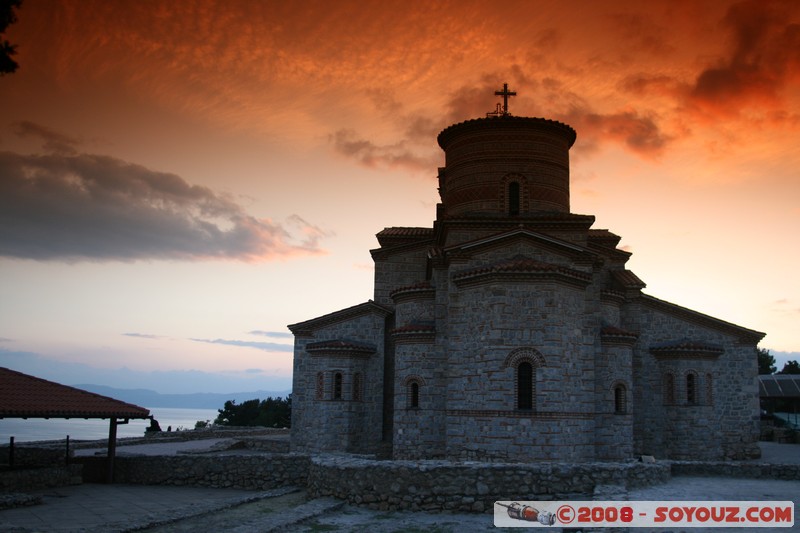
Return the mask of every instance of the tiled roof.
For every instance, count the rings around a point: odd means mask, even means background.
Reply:
[[[310,353],[314,353],[323,355],[336,354],[338,353],[352,355],[369,355],[376,352],[376,346],[344,339],[334,339],[310,343],[306,346],[306,350]]]
[[[318,328],[335,323],[349,320],[356,317],[374,313],[383,316],[391,314],[392,310],[378,304],[371,300],[362,303],[321,316],[287,326],[294,335],[304,335],[309,333]]]
[[[389,332],[393,335],[418,334],[435,334],[435,326],[431,323],[412,323],[407,325],[395,328]]]
[[[599,243],[599,244],[613,248],[618,244],[621,239],[622,238],[606,229],[590,229],[588,233],[589,240]]]
[[[419,241],[429,240],[433,238],[433,228],[427,227],[389,227],[375,234],[381,246],[388,246],[411,243]]]
[[[646,284],[631,271],[629,270],[614,270],[610,272],[615,281],[625,288],[641,289],[646,287]]]
[[[656,356],[676,357],[685,356],[693,356],[693,358],[715,358],[722,354],[725,350],[721,346],[701,341],[695,341],[687,339],[681,339],[681,340],[664,343],[656,345],[650,347],[649,351]]]
[[[454,124],[444,129],[437,137],[437,141],[440,147],[445,149],[455,135],[465,130],[477,129],[482,130],[493,128],[501,129],[518,128],[530,128],[534,125],[561,133],[567,141],[570,148],[576,140],[576,134],[573,128],[563,123],[554,120],[535,117],[522,117],[507,115],[501,117],[483,118],[471,119],[460,123]]]
[[[695,323],[721,331],[735,335],[740,342],[757,344],[766,334],[761,332],[742,327],[678,305],[654,297],[643,293],[640,301],[646,306]]]
[[[5,368],[0,367],[0,418],[135,418],[139,419],[148,418],[150,413],[147,409],[111,398],[42,379]]]
[[[400,287],[391,291],[390,293],[390,297],[394,298],[395,296],[408,293],[411,294],[428,293],[433,291],[432,285],[427,281],[423,281],[411,285]]]
[[[388,227],[376,234],[377,237],[408,237],[429,236],[433,236],[433,229],[426,227]]]
[[[617,327],[611,326],[606,326],[601,329],[601,335],[608,337],[618,337],[637,338],[639,334],[632,332]]]
[[[591,275],[586,273],[568,268],[563,266],[542,262],[534,259],[523,257],[517,257],[512,259],[459,272],[453,276],[453,280],[456,281],[491,274],[510,274],[541,273],[550,273],[562,275],[575,279],[587,282],[591,280]]]

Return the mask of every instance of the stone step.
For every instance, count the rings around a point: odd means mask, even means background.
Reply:
[[[257,520],[249,521],[229,531],[232,533],[265,533],[281,531],[285,530],[287,527],[318,516],[340,509],[346,502],[332,498],[317,498],[300,505],[275,514],[259,518]]]

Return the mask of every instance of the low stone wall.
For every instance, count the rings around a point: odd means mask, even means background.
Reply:
[[[440,510],[488,512],[496,500],[549,500],[591,496],[597,486],[604,485],[635,487],[665,482],[670,478],[670,466],[665,463],[654,464],[634,463],[540,463],[516,464],[434,461],[379,461],[336,456],[312,457],[309,471],[307,488],[311,497],[331,496],[378,510]]]
[[[304,486],[308,475],[309,456],[292,454],[252,455],[219,455],[207,456],[187,455],[116,457],[114,464],[114,482],[119,483],[154,485],[199,486],[219,488],[233,488],[249,490],[265,490],[287,485]],[[106,457],[79,457],[74,460],[86,465],[84,480],[88,482],[104,482],[106,473]]]
[[[707,462],[675,461],[670,464],[673,476],[731,477],[738,478],[800,480],[800,464],[739,463],[733,462]]]
[[[21,468],[65,465],[66,449],[64,446],[55,447],[31,446],[24,443],[14,445],[14,468]],[[7,446],[0,446],[0,463],[8,463],[10,455],[10,448]]]
[[[82,464],[72,464],[67,466],[34,468],[15,470],[0,471],[0,492],[12,491],[16,492],[71,485],[77,485],[82,483]]]

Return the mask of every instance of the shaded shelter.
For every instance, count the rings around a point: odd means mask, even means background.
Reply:
[[[800,375],[786,374],[773,374],[771,375],[759,375],[759,394],[762,401],[762,407],[771,413],[780,410],[785,410],[788,416],[790,413],[794,415],[794,424],[797,425],[798,401],[800,398]]]
[[[108,460],[108,483],[112,482],[116,445],[117,425],[126,424],[132,419],[145,419],[150,418],[149,410],[126,402],[46,380],[5,368],[0,367],[0,418],[42,418],[46,419],[55,418],[109,419]]]

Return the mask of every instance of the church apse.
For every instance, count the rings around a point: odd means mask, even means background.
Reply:
[[[577,137],[572,127],[549,119],[511,116],[507,99],[517,94],[504,85],[497,111],[443,129],[437,140],[445,155],[445,166],[438,171],[440,201],[431,227],[389,227],[377,233],[379,247],[370,251],[375,263],[374,300],[289,327],[296,334],[292,444],[296,451],[373,453],[400,459],[473,459],[491,461],[621,461],[642,453],[662,458],[744,459],[757,453],[757,404],[755,348],[763,334],[645,295],[645,283],[625,266],[631,254],[617,247],[620,237],[607,230],[592,228],[594,217],[570,211],[569,152]],[[663,390],[665,374],[673,377],[673,392]]]

